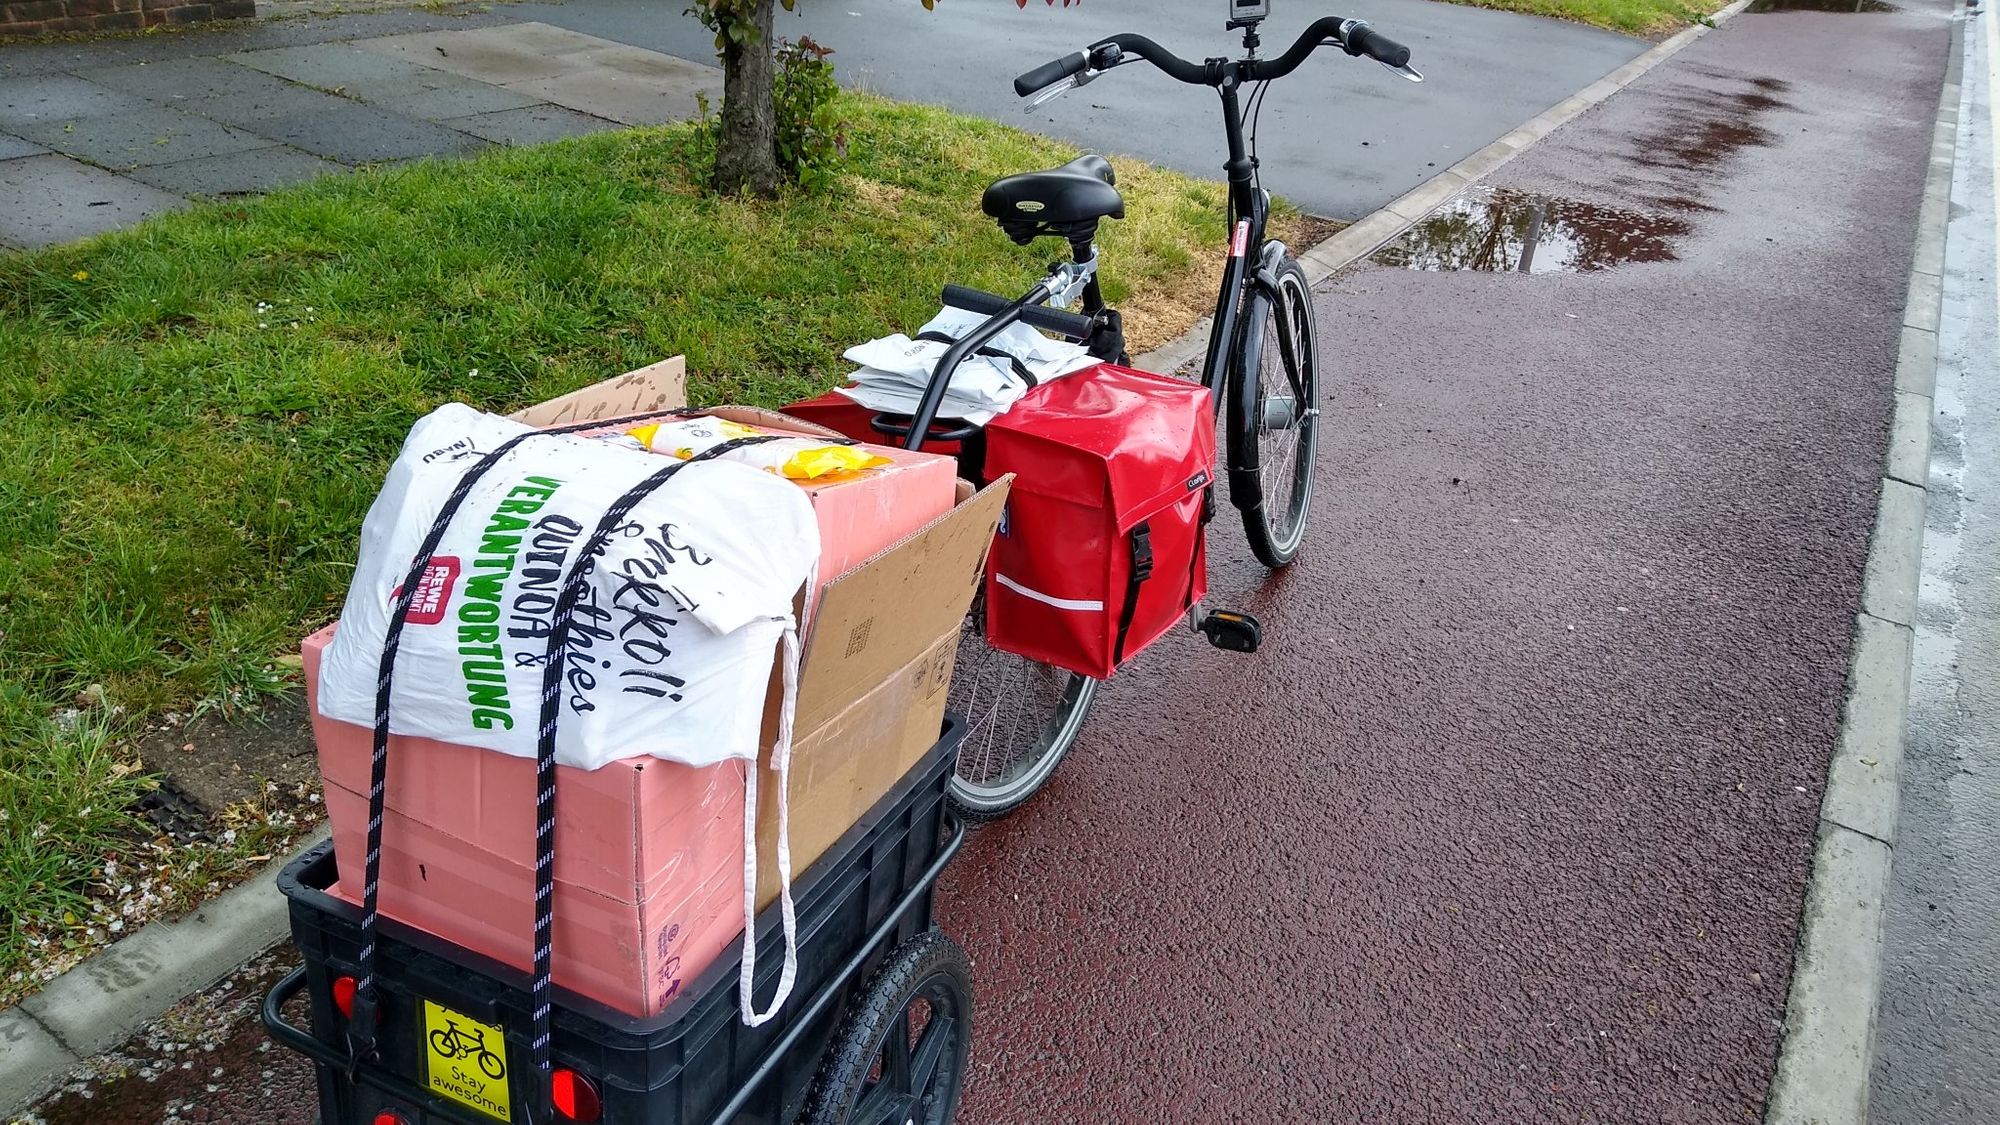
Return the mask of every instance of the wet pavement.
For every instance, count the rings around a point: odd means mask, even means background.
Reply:
[[[1037,1122],[1752,1122],[1762,1115],[1883,457],[1904,288],[1947,37],[1943,6],[1864,16],[1800,13],[1736,19],[1503,169],[1466,221],[1492,223],[1491,205],[1540,207],[1551,262],[1601,220],[1628,231],[1643,216],[1667,253],[1600,256],[1579,272],[1428,270],[1367,263],[1322,286],[1320,333],[1331,372],[1315,523],[1300,563],[1266,582],[1225,513],[1212,544],[1213,599],[1264,619],[1264,651],[1242,658],[1176,635],[1106,686],[1084,739],[1037,802],[974,835],[942,886],[941,923],[973,953],[979,1002],[967,1125]],[[49,1121],[311,1121],[308,1069],[245,1024],[214,1049],[236,1063],[223,1078],[124,1079],[48,1106]]]
[[[268,1125],[312,1125],[317,1112],[311,1067],[301,1057],[270,1042],[257,1015],[266,991],[297,963],[297,954],[285,947],[254,960],[227,979],[181,1002],[160,1020],[118,1048],[94,1059],[19,1121],[26,1125],[226,1125],[253,1120]]]
[[[1791,13],[1737,18],[1495,174],[1503,198],[1554,201],[1547,215],[1672,217],[1671,253],[1566,275],[1358,267],[1323,286],[1319,333],[1333,369],[1313,530],[1294,570],[1263,583],[1231,520],[1216,523],[1213,599],[1261,615],[1267,647],[1249,659],[1176,638],[1107,685],[1086,735],[1036,803],[976,836],[946,877],[942,923],[973,952],[979,999],[967,1125],[1037,1122],[1751,1122],[1762,1118],[1883,461],[1904,293],[1949,33],[1941,3],[1884,15]]]

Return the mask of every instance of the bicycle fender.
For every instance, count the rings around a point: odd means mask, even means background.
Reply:
[[[1229,427],[1226,461],[1232,505],[1244,513],[1261,509],[1263,501],[1257,446],[1253,431],[1247,438],[1240,433],[1246,427],[1255,427],[1258,408],[1256,374],[1260,368],[1264,321],[1273,311],[1276,282],[1274,277],[1258,276],[1251,280],[1238,330],[1241,334],[1236,352],[1236,364],[1230,380],[1226,417]],[[1267,275],[1261,267],[1257,274]]]

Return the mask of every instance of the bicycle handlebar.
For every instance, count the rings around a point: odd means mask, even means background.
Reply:
[[[1411,49],[1375,31],[1366,22],[1357,21],[1344,31],[1343,48],[1351,55],[1365,55],[1392,68],[1406,67],[1411,56]]]
[[[1053,60],[1019,76],[1013,81],[1017,96],[1027,97],[1041,89],[1081,71],[1087,66],[1087,56],[1082,52],[1074,52],[1069,55]]]
[[[1410,49],[1373,30],[1365,21],[1328,16],[1311,23],[1281,56],[1239,62],[1214,58],[1198,63],[1179,57],[1145,36],[1127,33],[1115,35],[1091,45],[1087,51],[1069,54],[1018,76],[1013,85],[1022,98],[1091,67],[1104,70],[1127,61],[1129,56],[1145,59],[1172,78],[1187,84],[1221,85],[1232,73],[1238,81],[1266,81],[1287,76],[1318,48],[1331,40],[1352,56],[1366,56],[1393,68],[1405,67],[1411,56]]]

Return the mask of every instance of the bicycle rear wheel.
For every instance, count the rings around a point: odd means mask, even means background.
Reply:
[[[1261,503],[1242,512],[1246,534],[1256,558],[1273,570],[1290,564],[1303,542],[1313,485],[1319,418],[1318,354],[1311,291],[1301,266],[1288,258],[1278,272],[1276,298],[1253,293],[1248,305],[1235,378],[1240,382],[1228,393],[1229,464],[1254,464]]]
[[[947,705],[968,724],[949,794],[952,804],[969,819],[995,819],[1024,804],[1045,782],[1080,735],[1099,681],[994,648],[985,639],[983,600],[977,598],[963,625]]]

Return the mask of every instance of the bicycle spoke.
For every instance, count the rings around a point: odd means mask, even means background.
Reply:
[[[937,1074],[939,1066],[956,1033],[956,1021],[935,1013],[922,1033],[911,1063],[911,1093],[921,1096],[930,1088]]]
[[[901,1125],[906,1120],[903,1116],[908,1094],[894,1088],[890,1082],[883,1081],[876,1084],[866,1092],[856,1106],[850,1119],[853,1125]]]

